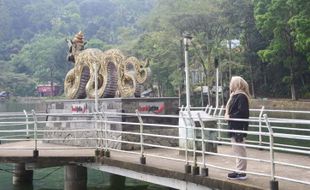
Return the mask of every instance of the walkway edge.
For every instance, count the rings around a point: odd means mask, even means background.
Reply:
[[[136,172],[141,175],[136,175],[136,179],[141,179],[141,177],[145,181],[161,185],[169,186],[173,188],[179,187],[179,189],[185,189],[191,187],[196,186],[195,189],[200,189],[198,186],[205,189],[206,187],[211,189],[232,190],[263,190],[262,188],[246,184],[242,184],[232,181],[226,181],[222,179],[210,178],[212,177],[195,176],[188,174],[183,173],[176,171],[161,169],[146,165],[142,165],[137,163],[126,162],[117,160],[113,160],[108,158],[102,158],[102,164],[95,163],[89,164],[82,164],[86,167],[95,169],[124,176],[133,178],[133,173],[131,172]],[[172,179],[168,183],[164,184],[163,178]],[[187,188],[183,187],[185,183],[186,187]],[[157,180],[160,178],[162,180]],[[125,175],[128,174],[128,176]]]

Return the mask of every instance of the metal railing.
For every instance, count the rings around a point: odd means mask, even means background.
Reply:
[[[310,185],[310,181],[302,180],[283,175],[279,175],[276,171],[276,167],[291,167],[310,171],[310,165],[275,160],[275,152],[281,152],[291,154],[310,155],[310,119],[295,119],[267,117],[267,114],[271,115],[279,112],[310,115],[310,112],[304,111],[290,111],[268,110],[263,107],[260,109],[251,109],[251,117],[248,119],[228,119],[238,121],[245,121],[250,123],[249,131],[234,131],[236,132],[245,133],[250,136],[244,145],[245,147],[269,151],[269,158],[265,159],[249,157],[240,157],[225,153],[208,151],[206,149],[206,144],[227,145],[241,145],[233,142],[223,136],[231,130],[227,129],[227,119],[224,118],[224,107],[214,108],[208,106],[205,108],[192,108],[188,110],[181,108],[180,115],[159,115],[155,114],[133,113],[110,112],[108,111],[79,114],[65,113],[36,113],[34,110],[30,115],[25,111],[22,113],[10,113],[0,114],[0,139],[2,143],[20,141],[34,141],[34,147],[29,147],[29,149],[34,151],[34,157],[40,156],[38,151],[43,150],[89,149],[93,149],[104,153],[100,154],[96,153],[96,156],[105,156],[109,157],[111,151],[122,152],[139,155],[141,164],[146,164],[146,157],[153,157],[185,163],[185,173],[190,173],[192,168],[193,175],[198,175],[201,167],[201,174],[208,177],[208,167],[228,171],[236,171],[235,169],[214,164],[207,162],[206,155],[212,155],[227,158],[237,158],[262,163],[270,164],[270,172],[252,171],[244,171],[248,174],[260,176],[269,177],[273,188],[278,186],[278,180],[282,180],[301,184]],[[65,133],[74,134],[65,138],[67,141],[73,143],[79,141],[92,142],[85,146],[72,146],[42,147],[38,146],[38,141],[43,141],[53,143],[64,140],[64,137],[55,135]],[[183,152],[182,156],[177,157],[168,155],[159,155],[145,151],[150,148],[154,148],[178,151]],[[152,143],[146,140],[151,138],[167,139],[173,141],[178,141],[179,146],[156,143]],[[171,119],[184,122],[185,126],[181,126],[175,123],[161,123],[151,122],[153,117],[158,120]],[[288,139],[296,141],[306,142],[308,145],[295,145],[282,143],[275,143],[280,139]],[[210,117],[212,121],[216,121],[216,127],[210,128],[205,126],[206,122],[210,121]],[[159,131],[167,130],[178,131],[174,134],[163,134]],[[66,127],[59,128],[47,127],[56,125],[75,126],[70,128]],[[211,138],[204,133],[213,133],[217,133],[216,139]],[[0,150],[5,149],[18,150],[19,147],[0,147]],[[123,145],[130,145],[135,151],[121,147]],[[126,126],[127,130],[120,128],[114,128],[111,126],[118,126],[122,127]],[[185,130],[184,136],[180,135],[180,130]],[[209,118],[205,118],[201,113],[207,114]],[[86,133],[90,133],[90,136],[82,136]],[[180,142],[185,142],[185,146],[181,146]],[[89,127],[78,127],[86,124]],[[282,126],[289,124],[295,127]],[[198,111],[195,116],[193,110]],[[131,138],[122,138],[130,135]],[[201,148],[196,147],[200,144]],[[55,136],[47,135],[49,133]],[[199,137],[196,135],[200,133]]]

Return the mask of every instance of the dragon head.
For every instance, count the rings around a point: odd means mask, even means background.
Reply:
[[[65,39],[69,47],[69,51],[67,56],[67,60],[71,62],[75,63],[75,57],[80,51],[84,50],[84,45],[85,47],[86,42],[84,42],[84,35],[80,30],[80,32],[76,34],[72,40]]]

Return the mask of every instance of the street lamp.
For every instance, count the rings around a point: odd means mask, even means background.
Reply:
[[[189,74],[188,57],[188,49],[190,42],[192,38],[192,36],[188,33],[183,33],[184,52],[185,58],[185,73],[186,89],[186,108],[189,109],[190,107],[190,91]]]
[[[214,63],[216,70],[216,108],[218,108],[219,104],[219,71],[218,67],[219,65],[219,61],[218,57],[215,57],[214,59]]]
[[[189,33],[183,33],[184,54],[185,56],[185,77],[186,85],[185,83],[186,89],[186,110],[189,112],[190,110],[190,91],[189,76],[188,57],[188,49],[190,42],[192,38]],[[185,155],[186,159],[185,172],[187,173],[191,173],[191,165],[189,165],[188,158],[187,150],[188,146],[188,139],[187,139],[190,134],[192,134],[192,130],[189,130],[187,125],[186,127],[186,122],[184,122],[184,132],[181,128],[181,135],[183,131],[184,133],[185,131]],[[181,115],[183,114],[181,113],[180,113]],[[189,113],[188,114],[189,117]]]

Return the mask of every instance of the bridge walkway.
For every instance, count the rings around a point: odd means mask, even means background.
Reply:
[[[82,164],[87,167],[94,168],[109,166],[117,167],[142,173],[147,173],[153,175],[187,181],[217,189],[270,189],[269,177],[260,176],[248,174],[248,179],[240,181],[231,181],[226,178],[228,172],[214,167],[209,167],[209,177],[195,176],[184,173],[184,161],[168,160],[160,157],[166,157],[183,160],[185,155],[180,155],[177,150],[170,150],[158,148],[149,149],[145,149],[146,164],[143,165],[139,163],[140,156],[137,151],[127,152],[111,151],[111,156],[108,158],[95,159],[95,149],[60,145],[45,143],[38,141],[39,158],[33,158],[33,151],[34,141],[25,141],[21,142],[8,143],[0,145],[0,163],[13,163],[26,162],[29,167],[46,167],[56,165],[64,165],[72,163]],[[306,181],[310,178],[310,171],[306,169],[291,167],[277,166],[275,174],[286,177]],[[275,152],[275,161],[295,163],[306,166],[310,166],[310,157],[308,156]],[[235,162],[234,158],[212,155],[206,156],[206,165],[223,166],[226,168],[234,168]],[[279,179],[279,189],[284,190],[298,189],[299,190],[308,190],[310,185],[301,184]],[[266,163],[260,163],[248,160],[248,171],[258,171],[266,174],[270,173],[270,164]],[[269,155],[269,151],[263,151],[251,148],[247,148],[248,156],[263,159],[268,159]],[[230,146],[222,145],[218,147],[218,153],[229,154],[231,150]],[[197,156],[199,162],[202,156]],[[190,156],[190,160],[193,158]]]

